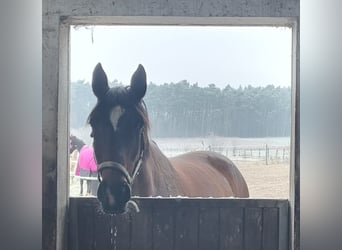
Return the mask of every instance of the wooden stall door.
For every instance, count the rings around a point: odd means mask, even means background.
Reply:
[[[135,198],[141,212],[114,216],[99,213],[99,205],[95,198],[70,198],[69,250],[107,249],[126,250],[184,250],[219,250],[223,249],[244,250],[288,250],[288,200],[281,200],[231,199],[179,199],[165,198],[161,199],[149,198]]]

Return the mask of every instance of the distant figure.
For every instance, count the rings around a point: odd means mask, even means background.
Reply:
[[[70,138],[70,154],[76,149],[79,153],[79,154],[75,171],[75,176],[86,177],[97,177],[97,167],[96,163],[94,159],[94,155],[93,148],[87,145],[81,140],[75,136],[71,135]],[[99,184],[97,180],[86,180],[87,186],[87,190],[86,195],[96,195],[97,189],[98,184]],[[80,182],[80,195],[83,195],[83,180],[81,177]]]

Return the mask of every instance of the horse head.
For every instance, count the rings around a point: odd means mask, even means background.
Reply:
[[[93,145],[95,156],[97,162],[99,179],[100,183],[97,195],[104,211],[108,213],[115,214],[122,213],[126,211],[127,204],[131,197],[131,189],[135,179],[142,165],[143,160],[147,152],[147,140],[148,120],[143,98],[146,92],[146,74],[142,65],[139,65],[132,77],[130,86],[125,86],[109,87],[107,77],[100,63],[95,68],[93,72],[92,87],[93,92],[97,98],[97,103],[87,119],[92,129],[91,136],[93,139]]]
[[[70,135],[69,140],[69,153],[71,154],[76,150],[78,150],[79,151],[85,144],[82,140],[73,135]]]

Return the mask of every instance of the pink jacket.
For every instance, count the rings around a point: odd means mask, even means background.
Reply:
[[[87,145],[84,145],[81,149],[79,153],[77,166],[75,171],[75,175],[80,175],[80,168],[81,168],[88,171],[96,172],[97,170],[97,166],[94,159],[94,155],[93,148]]]

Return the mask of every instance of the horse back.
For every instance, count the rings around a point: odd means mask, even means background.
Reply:
[[[188,189],[190,194],[203,193],[207,193],[214,197],[234,196],[235,197],[249,197],[249,191],[245,180],[236,165],[226,157],[218,153],[210,151],[198,151],[194,152],[191,152],[170,158],[171,163],[179,175],[183,182],[189,183],[183,188]],[[194,190],[199,189],[201,190]]]

